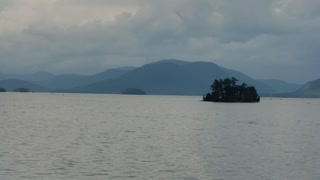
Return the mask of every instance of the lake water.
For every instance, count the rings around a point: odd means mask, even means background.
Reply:
[[[167,96],[135,96],[113,95],[17,93],[1,93],[0,98],[0,180],[35,179],[61,179],[94,180],[117,179],[166,179],[205,180],[320,180],[320,99],[262,99],[261,103],[250,103],[246,104],[201,102],[201,97]]]

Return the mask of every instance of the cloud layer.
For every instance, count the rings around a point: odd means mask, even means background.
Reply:
[[[220,65],[242,71],[255,78],[278,78],[293,82],[303,82],[320,77],[319,69],[320,25],[320,0],[245,0],[239,1],[233,0],[227,1],[221,0],[129,0],[3,0],[0,3],[0,72],[24,72],[47,71],[58,73],[94,73],[112,67],[128,65],[138,65],[166,58],[177,58],[192,61],[198,60],[215,62]]]

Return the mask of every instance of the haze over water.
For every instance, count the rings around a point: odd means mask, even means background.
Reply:
[[[23,179],[75,179],[79,180],[130,179],[165,179],[220,180],[307,180],[320,179],[320,130],[320,110],[320,99],[262,99],[260,103],[213,103],[200,101],[202,97],[168,96],[137,96],[109,95],[28,93],[30,94],[10,93],[1,93],[0,101],[0,179],[10,180]]]

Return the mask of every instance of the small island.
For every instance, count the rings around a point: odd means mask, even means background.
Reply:
[[[244,83],[241,84],[243,85],[237,85],[238,80],[232,76],[231,80],[230,78],[215,80],[211,86],[212,92],[208,93],[204,96],[203,97],[203,101],[222,102],[260,102],[260,98],[254,86],[248,86]]]
[[[6,89],[5,89],[1,87],[0,88],[0,92],[6,92]]]
[[[140,89],[136,88],[129,88],[125,89],[122,93],[122,94],[131,95],[146,95],[146,92]]]

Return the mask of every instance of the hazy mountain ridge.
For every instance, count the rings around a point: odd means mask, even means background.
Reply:
[[[185,61],[177,59],[162,59],[164,60],[160,60],[149,64],[153,64],[168,63],[172,63],[178,65],[184,65],[190,63],[190,62]]]
[[[25,74],[8,74],[0,73],[0,80],[17,79],[22,80],[35,82],[38,81],[44,81],[55,77],[56,76],[52,74],[47,72],[35,72],[37,73]]]
[[[34,84],[43,87],[49,91],[77,93],[113,93],[118,94],[129,88],[138,88],[148,92],[148,94],[179,95],[202,95],[206,93],[210,90],[210,86],[215,79],[221,79],[229,77],[235,77],[239,79],[240,83],[244,82],[250,85],[254,85],[261,95],[268,95],[281,92],[287,92],[283,90],[294,91],[298,89],[300,85],[294,85],[278,80],[258,80],[250,77],[241,72],[225,68],[210,62],[190,62],[174,59],[165,59],[138,67],[139,68],[129,67],[123,67],[111,69],[92,75],[87,76],[74,74],[53,75],[48,73],[45,78],[50,78],[45,80],[35,81],[37,80],[29,81]],[[278,82],[276,83],[269,83],[271,82]]]
[[[147,94],[186,94],[186,87],[190,80],[191,79],[186,78],[189,72],[185,71],[179,66],[173,63],[165,63],[155,64],[151,63],[153,64],[148,64],[141,67],[133,70],[117,78],[95,83],[91,85],[80,87],[75,88],[65,91],[69,92],[92,93],[121,93],[124,89],[129,88],[139,88],[149,93]],[[176,86],[176,81],[180,81],[180,86]]]
[[[119,68],[109,69],[100,73],[92,75],[85,76],[81,75],[69,74],[65,74],[56,76],[46,81],[36,82],[40,85],[52,90],[63,89],[69,89],[80,86],[83,86],[110,79],[118,77],[124,74],[133,69],[133,67],[123,67]]]
[[[95,83],[90,85],[64,90],[66,92],[93,93],[119,93],[128,88],[139,88],[144,90],[151,94],[176,95],[201,95],[207,93],[214,79],[217,79],[229,77],[235,77],[242,82],[246,82],[247,84],[256,86],[258,91],[263,94],[271,94],[277,92],[273,88],[238,71],[227,69],[219,66],[213,63],[205,62],[189,62],[173,59],[175,60],[163,60],[153,63],[144,65],[144,66],[137,68],[117,78]]]
[[[45,88],[36,84],[27,81],[16,79],[8,79],[6,80],[1,80],[0,83],[0,87],[4,88],[8,91],[13,91],[18,88],[26,88],[30,91],[39,92],[46,92],[49,90]]]
[[[278,87],[275,89],[276,93],[284,93],[289,92],[295,89],[297,90],[303,86],[304,85],[300,85],[295,83],[289,83],[281,80],[275,79],[266,79],[262,80],[258,80],[265,84],[271,87]]]
[[[42,81],[34,82],[51,90],[66,88],[71,88],[78,85],[81,85],[81,79],[85,77],[85,76],[74,74],[61,74],[63,75],[58,75],[50,79]]]
[[[301,87],[301,88],[294,92],[288,93],[284,93],[278,94],[275,96],[288,97],[292,97],[309,98],[320,98],[320,79],[318,79],[308,82]]]
[[[29,74],[6,74],[0,73],[0,80],[7,80],[11,79],[22,80],[41,87],[47,91],[54,91],[60,89],[68,89],[73,88],[79,86],[83,86],[95,83],[101,81],[118,77],[135,68],[136,67],[124,66],[126,67],[115,68],[109,69],[99,73],[91,75],[68,74],[54,75],[50,73],[44,72],[40,72]]]

